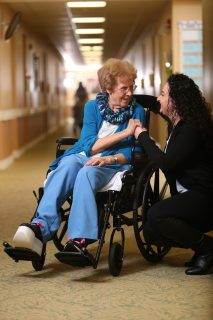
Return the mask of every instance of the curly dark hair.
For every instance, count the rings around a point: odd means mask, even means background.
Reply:
[[[179,116],[186,122],[190,122],[198,131],[201,136],[203,142],[205,146],[209,149],[213,150],[213,119],[212,121],[210,106],[208,105],[199,88],[191,78],[186,75],[177,73],[170,76],[167,81],[169,86],[169,95],[171,99],[174,108]]]

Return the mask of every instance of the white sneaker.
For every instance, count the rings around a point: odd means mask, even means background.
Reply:
[[[41,255],[42,253],[43,244],[41,231],[39,227],[39,226],[32,224],[26,223],[22,223],[18,228],[13,238],[13,246],[16,247],[29,249]]]

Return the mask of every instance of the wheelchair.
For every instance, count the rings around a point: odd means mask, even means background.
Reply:
[[[98,192],[96,196],[97,208],[98,208],[99,234],[97,248],[92,260],[88,261],[88,257],[81,253],[77,252],[72,254],[69,261],[61,259],[61,253],[64,247],[69,214],[72,203],[72,197],[69,197],[60,208],[61,222],[60,227],[53,237],[54,246],[60,251],[55,255],[58,260],[68,264],[82,267],[90,265],[96,270],[100,257],[102,248],[105,242],[105,235],[108,228],[112,227],[109,245],[108,265],[111,275],[118,276],[122,269],[124,254],[125,236],[124,225],[133,227],[135,237],[138,248],[145,259],[151,262],[155,263],[161,260],[171,248],[160,245],[154,245],[147,243],[143,235],[143,228],[146,221],[149,208],[155,203],[164,198],[168,184],[166,180],[161,188],[160,185],[160,172],[158,167],[151,161],[150,161],[145,153],[138,153],[133,151],[132,169],[125,172],[122,178],[122,186],[120,191],[110,190],[103,192]],[[45,262],[46,250],[46,244],[44,244],[41,256],[36,253],[29,253],[25,251],[25,255],[20,248],[13,248],[9,243],[4,242],[4,250],[11,258],[17,262],[20,260],[26,260],[31,261],[34,269],[38,271],[42,270]],[[142,105],[146,112],[146,121],[147,128],[149,128],[150,112],[159,113],[159,105],[155,96],[143,95],[134,95],[136,101]],[[61,156],[67,147],[75,143],[78,139],[68,138],[66,137],[57,139],[56,157]],[[32,191],[36,197],[38,205],[43,195],[43,187],[38,189],[38,193]],[[119,241],[114,238],[117,233],[119,236]]]

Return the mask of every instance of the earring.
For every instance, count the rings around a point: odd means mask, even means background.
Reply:
[[[178,115],[176,110],[172,110],[171,115],[171,120],[173,124],[174,124],[176,120]]]

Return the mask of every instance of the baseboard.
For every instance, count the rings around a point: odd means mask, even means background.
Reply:
[[[2,160],[0,160],[0,170],[4,170],[10,166],[13,162],[14,161],[14,157],[13,154],[8,157]]]
[[[11,155],[8,157],[4,159],[0,160],[0,170],[4,170],[8,168],[14,161],[14,160],[18,158],[28,150],[32,148],[35,145],[45,138],[47,135],[52,133],[56,131],[58,127],[53,127],[55,128],[52,128],[45,134],[40,135],[39,137],[35,139],[31,142],[27,144],[23,147],[19,149],[13,151]]]

